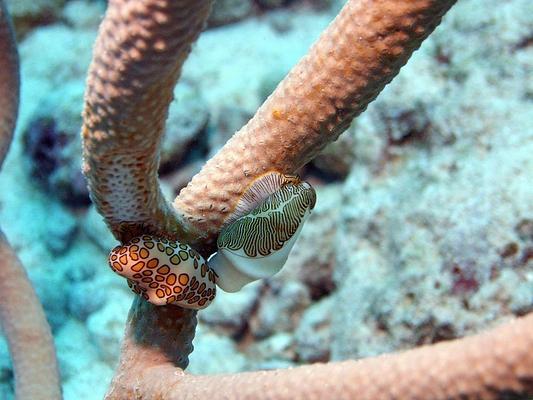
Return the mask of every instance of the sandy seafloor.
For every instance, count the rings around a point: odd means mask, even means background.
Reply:
[[[200,322],[188,371],[201,374],[287,367],[304,363],[368,356],[463,336],[533,310],[533,1],[460,0],[399,75],[344,135],[301,173],[317,187],[318,203],[282,272],[268,281],[253,284],[236,294],[220,293],[212,306],[198,314]],[[25,265],[51,322],[58,353],[65,399],[102,399],[118,357],[125,318],[133,296],[122,279],[111,274],[105,257],[115,242],[94,210],[83,202],[84,187],[78,172],[80,160],[79,129],[84,82],[99,19],[105,6],[99,2],[71,1],[56,7],[52,22],[19,32],[22,69],[22,97],[17,134],[0,177],[0,218],[2,227]],[[208,29],[200,38],[186,63],[169,124],[169,160],[164,177],[170,197],[176,182],[183,182],[233,131],[245,122],[286,72],[304,53],[332,18],[334,5],[322,11],[294,4],[290,8],[256,11],[241,21]],[[13,398],[12,371],[4,339],[0,340],[0,400]],[[23,15],[16,26],[25,24]]]

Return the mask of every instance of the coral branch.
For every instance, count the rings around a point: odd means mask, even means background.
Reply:
[[[274,169],[284,173],[292,173],[338,136],[398,72],[412,53],[439,23],[442,16],[453,4],[455,0],[350,0],[305,58],[292,71],[252,119],[205,167],[175,201],[176,215],[164,201],[157,183],[158,148],[169,101],[182,64],[207,15],[211,1],[112,0],[100,32],[89,77],[83,126],[85,169],[94,201],[117,238],[123,241],[143,232],[181,238],[205,254],[209,252],[224,220],[230,214],[247,186],[260,175]],[[533,345],[533,315],[528,316],[485,334],[393,355],[360,361],[313,365],[287,370],[209,377],[191,377],[180,370],[186,366],[195,324],[195,313],[175,307],[155,307],[137,299],[131,310],[119,369],[107,398],[340,398],[495,398],[533,393],[533,362],[530,350]]]
[[[422,0],[408,1],[386,0],[350,0],[302,60],[296,65],[246,126],[242,128],[181,192],[174,204],[200,236],[208,235],[207,240],[202,237],[202,247],[215,240],[221,225],[234,208],[238,199],[248,185],[261,174],[273,169],[285,173],[293,173],[311,159],[327,144],[335,140],[347,128],[354,117],[362,112],[407,61],[411,55],[440,22],[442,15],[454,4],[456,0]]]
[[[178,368],[185,369],[188,364],[188,355],[193,351],[192,342],[194,337],[196,324],[196,311],[175,306],[157,307],[139,298],[135,301],[129,313],[126,331],[117,372],[106,397],[107,400],[134,399],[139,392],[136,382],[148,371],[163,365],[170,365],[171,374],[183,372]],[[147,398],[154,398],[150,394]]]
[[[429,399],[433,400],[527,398],[533,391],[533,313],[478,335],[403,352],[366,359],[325,364],[317,364],[285,370],[266,371],[214,376],[193,376],[178,372],[172,366],[160,366],[156,368],[145,368],[142,375],[130,376],[124,384],[140,398],[183,399],[274,399],[278,400],[315,399]]]
[[[82,133],[84,142],[84,172],[87,177],[92,198],[110,228],[117,238],[124,242],[141,233],[148,233],[175,238],[184,236],[179,223],[162,195],[157,182],[158,150],[174,86],[193,42],[199,34],[210,11],[212,0],[111,0],[94,49],[94,55],[88,76]]]
[[[43,310],[23,267],[1,230],[0,231],[0,304],[0,321],[7,338],[15,372],[16,395],[18,400],[28,400],[42,398],[53,400],[61,398],[58,369],[51,332]],[[15,46],[15,39],[4,2],[0,0],[0,168],[10,146],[18,112],[20,79],[18,55]]]
[[[4,331],[7,337],[15,372],[16,394],[18,400],[48,399],[52,400],[61,398],[59,375],[52,334],[41,305],[22,265],[0,230],[0,269],[2,276],[0,280],[0,291],[2,298],[0,302],[0,319]]]
[[[157,181],[157,169],[159,161],[159,146],[174,86],[193,42],[198,36],[209,14],[212,0],[111,0],[100,29],[88,78],[84,112],[83,138],[84,168],[92,198],[114,235],[124,243],[141,233],[148,233],[173,239],[186,239],[185,235],[175,215],[163,197]],[[151,307],[143,301],[133,303],[117,380],[123,375],[129,375],[164,350],[156,344],[164,339],[175,338],[166,343],[173,351],[173,359],[182,367],[186,366],[196,323],[195,311],[184,311],[174,306]]]

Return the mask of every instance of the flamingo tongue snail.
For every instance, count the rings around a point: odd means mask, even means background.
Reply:
[[[127,279],[129,287],[136,293],[154,305],[176,304],[186,308],[201,309],[207,307],[214,298],[216,291],[215,283],[226,292],[236,292],[250,282],[272,276],[282,268],[298,236],[316,201],[315,190],[297,177],[271,172],[257,179],[244,193],[219,235],[217,243],[218,251],[206,262],[204,258],[187,244],[147,235],[134,238],[124,245],[114,247],[109,256],[109,264],[112,270]]]
[[[109,264],[112,270],[127,279],[129,287],[136,293],[154,305],[176,304],[184,308],[201,309],[207,307],[216,295],[215,274],[207,265],[203,257],[188,245],[162,238],[158,238],[148,235],[144,235],[133,239],[127,244],[115,247],[109,255]]]
[[[218,274],[217,285],[226,292],[236,292],[250,282],[275,275],[282,268],[298,236],[316,201],[316,194],[312,186],[295,176],[284,175],[276,172],[271,172],[257,179],[242,196],[233,213],[228,219],[217,240],[218,251],[208,261],[210,267]]]

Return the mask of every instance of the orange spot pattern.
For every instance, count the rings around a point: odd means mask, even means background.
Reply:
[[[201,309],[207,307],[214,298],[216,293],[216,273],[209,268],[201,255],[187,245],[148,235],[144,235],[135,238],[125,245],[114,247],[109,256],[109,264],[112,270],[127,279],[128,285],[133,291],[155,305],[176,304],[186,308]]]

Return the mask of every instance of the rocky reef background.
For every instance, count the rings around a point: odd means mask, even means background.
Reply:
[[[368,356],[466,335],[533,309],[533,3],[529,0],[460,0],[399,75],[341,137],[300,173],[317,187],[318,203],[282,272],[271,279],[248,286],[236,294],[219,293],[213,305],[201,312],[189,372],[204,374],[287,367],[304,363]],[[0,216],[4,230],[24,263],[47,312],[56,340],[65,399],[102,399],[117,359],[125,320],[133,296],[123,281],[107,268],[106,255],[115,243],[89,201],[80,166],[80,128],[84,81],[98,24],[105,9],[105,2],[85,0],[7,0],[16,22],[22,66],[22,101],[16,137],[0,177]],[[341,0],[218,0],[208,26],[186,63],[170,111],[160,173],[169,197],[173,196],[217,149],[247,120],[343,5]],[[5,342],[0,337],[0,399],[12,399],[12,371]]]

